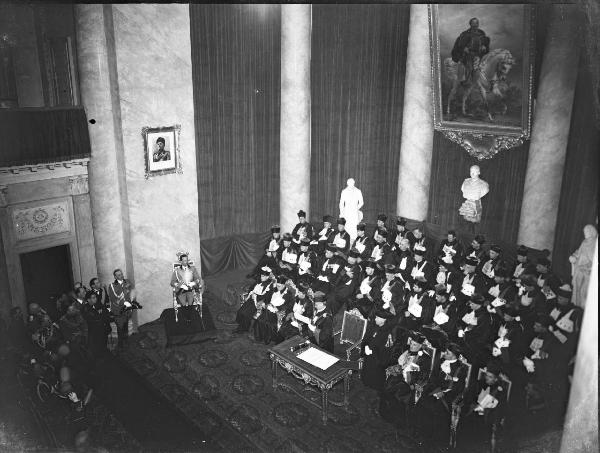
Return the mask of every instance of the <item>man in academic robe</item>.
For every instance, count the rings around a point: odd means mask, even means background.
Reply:
[[[357,293],[349,308],[357,308],[363,316],[364,318],[368,319],[375,305],[375,301],[380,299],[381,294],[381,288],[382,284],[381,280],[377,275],[375,271],[376,265],[373,261],[367,261],[365,264],[365,268],[362,281],[360,281]]]
[[[575,355],[583,313],[583,310],[572,302],[572,290],[569,284],[564,284],[557,289],[556,294],[556,298],[548,303],[547,312],[554,322],[548,328],[559,341]]]
[[[265,306],[261,314],[257,317],[252,329],[254,334],[254,339],[268,345],[273,341],[277,341],[277,334],[287,314],[291,312],[294,304],[295,296],[294,292],[288,282],[288,278],[282,275],[277,277],[274,290],[269,293],[268,299],[265,299]]]
[[[414,414],[414,420],[425,438],[447,442],[449,436],[450,418],[453,402],[464,393],[468,368],[459,358],[461,354],[461,348],[456,344],[450,342],[442,353],[442,359],[439,369],[434,374],[423,390],[423,395],[416,404]]]
[[[357,226],[357,236],[352,245],[352,249],[357,250],[360,254],[357,260],[358,263],[362,265],[364,263],[370,258],[373,247],[374,246],[372,238],[366,235],[366,225],[363,223],[359,223]]]
[[[511,278],[515,281],[519,279],[522,274],[531,274],[535,272],[535,266],[530,261],[528,257],[529,250],[526,246],[520,245],[517,250],[516,262],[513,266],[511,270]]]
[[[444,288],[446,293],[449,295],[455,291],[460,290],[463,278],[463,274],[451,263],[448,263],[440,256],[437,261],[438,271],[434,279],[435,285],[440,285]]]
[[[330,291],[332,287],[337,281],[343,269],[344,261],[339,256],[335,255],[337,248],[334,244],[327,244],[325,251],[325,255],[319,265],[316,278],[313,282],[312,287],[314,291],[320,291],[326,294]]]
[[[389,421],[401,421],[405,412],[406,404],[410,404],[411,396],[418,388],[423,388],[428,381],[432,359],[428,349],[422,347],[426,341],[425,335],[412,330],[408,335],[407,346],[398,358],[397,363],[390,366],[386,369],[386,380],[379,411],[383,418]]]
[[[462,245],[458,239],[455,230],[449,230],[446,239],[442,240],[439,246],[437,254],[439,256],[443,259],[445,263],[450,264],[455,264],[457,265],[461,262],[464,250]]]
[[[195,292],[202,291],[202,285],[200,277],[196,267],[189,264],[189,259],[188,255],[183,253],[179,255],[180,265],[173,270],[170,283],[171,287],[174,288],[177,300],[180,306],[189,306],[194,304],[194,300]]]
[[[302,282],[295,286],[295,291],[296,291],[294,304],[291,311],[287,314],[278,331],[277,338],[277,343],[281,342],[298,335],[308,336],[310,332],[306,323],[296,320],[296,315],[308,317],[308,319],[312,319],[314,311],[314,304],[308,284]]]
[[[435,277],[433,265],[427,260],[425,258],[426,250],[422,247],[417,245],[413,250],[413,260],[412,267],[410,273],[411,282],[421,278],[429,282],[433,280]]]
[[[298,255],[298,251],[293,241],[293,236],[289,233],[285,233],[282,238],[282,247],[280,256],[278,262],[278,266],[280,273],[288,277],[292,277],[295,273],[297,267]]]
[[[331,314],[335,316],[339,310],[353,298],[358,287],[360,275],[356,272],[356,268],[350,264],[345,264],[343,273],[336,283],[332,291],[327,296],[327,306]]]
[[[273,225],[271,228],[271,234],[265,246],[265,254],[262,256],[252,272],[246,276],[249,279],[258,280],[260,276],[260,270],[266,266],[272,269],[276,269],[278,264],[278,259],[281,254],[281,240],[280,225]]]
[[[489,361],[483,370],[483,376],[475,383],[475,392],[470,395],[465,404],[467,410],[464,416],[472,416],[476,418],[475,426],[481,426],[482,431],[487,432],[494,425],[502,420],[506,412],[508,389],[500,377],[502,369],[502,364],[497,360],[494,359]]]
[[[463,313],[457,325],[458,330],[457,335],[459,344],[461,345],[465,355],[475,367],[481,366],[487,361],[489,353],[488,346],[492,334],[491,329],[492,322],[490,314],[484,306],[484,297],[475,293],[470,299],[466,309]]]
[[[318,291],[314,293],[314,312],[313,316],[307,324],[310,334],[310,340],[319,347],[333,354],[334,348],[333,317],[327,308],[326,297],[324,293]]]
[[[382,230],[376,233],[375,238],[375,245],[372,250],[370,258],[378,264],[378,269],[382,272],[384,264],[393,264],[394,260],[393,253],[390,246],[387,242],[387,236],[388,234],[386,230]]]
[[[325,215],[323,218],[323,225],[321,229],[317,232],[311,241],[311,245],[313,246],[313,250],[318,254],[316,255],[322,256],[328,244],[332,242],[332,237],[335,233],[335,231],[332,227],[333,217],[329,215]]]
[[[395,258],[395,262],[397,263],[399,277],[404,285],[410,285],[411,277],[411,272],[413,268],[414,264],[413,254],[410,246],[410,242],[407,238],[403,238],[399,243],[394,251]]]
[[[385,277],[382,281],[381,292],[381,298],[384,308],[389,310],[394,314],[400,313],[405,292],[404,286],[397,276],[398,270],[394,264],[386,264],[384,267],[384,273]]]
[[[248,332],[253,325],[257,316],[260,316],[262,310],[266,305],[266,301],[270,299],[270,294],[273,290],[273,284],[271,279],[272,273],[272,269],[265,265],[260,271],[259,280],[247,295],[242,306],[238,310],[236,316],[236,322],[238,326],[234,333],[243,333]]]
[[[128,338],[128,323],[131,316],[135,301],[135,288],[133,282],[125,278],[121,269],[117,269],[112,273],[115,279],[107,288],[110,305],[110,311],[117,328],[118,343],[117,346],[120,350],[123,348]]]
[[[556,297],[556,292],[561,284],[559,279],[551,270],[551,263],[549,259],[542,257],[537,260],[536,267],[536,271],[537,285],[548,302]]]
[[[387,238],[388,233],[387,229],[386,224],[388,218],[386,214],[382,213],[380,213],[377,217],[375,230],[374,231],[372,237],[373,240],[376,240],[377,236],[381,234],[381,233],[385,231],[386,233],[386,240]]]
[[[306,215],[306,211],[300,210],[297,214],[299,221],[295,226],[292,231],[293,241],[298,247],[302,239],[306,238],[310,241],[314,234],[314,230],[313,225],[307,222]]]
[[[348,252],[350,248],[351,244],[351,239],[349,233],[345,230],[346,220],[343,218],[339,218],[337,221],[337,227],[338,231],[334,234],[331,240],[337,249],[337,253],[345,256]]]
[[[464,254],[465,260],[471,258],[477,261],[477,265],[484,259],[485,255],[485,251],[482,246],[485,244],[485,237],[482,235],[476,235],[467,248]]]
[[[454,292],[460,304],[463,303],[476,292],[480,294],[485,293],[486,286],[481,275],[475,271],[479,262],[474,257],[468,257],[465,261],[463,267],[463,273],[462,280],[460,284],[461,288]]]
[[[408,232],[406,228],[406,223],[407,223],[406,219],[402,217],[398,217],[396,221],[396,229],[390,232],[388,236],[388,241],[393,250],[394,250],[400,245],[400,241],[407,238]]]
[[[407,234],[407,237],[411,243],[411,247],[414,251],[416,247],[422,248],[429,251],[430,246],[429,239],[424,235],[423,230],[421,226],[416,226],[412,231]]]
[[[363,339],[361,349],[361,356],[364,358],[361,373],[361,378],[364,385],[380,392],[384,391],[385,379],[385,370],[391,363],[391,354],[394,343],[392,332],[395,325],[394,321],[394,315],[389,311],[379,307],[374,313],[368,324]]]
[[[495,272],[500,268],[504,269],[507,267],[505,262],[502,259],[502,252],[501,248],[497,245],[493,244],[490,248],[487,255],[480,263],[478,267],[478,270],[482,276],[488,288],[493,284]]]
[[[314,252],[310,250],[310,239],[304,237],[300,242],[300,248],[297,260],[297,265],[294,280],[296,284],[302,283],[302,282],[310,285],[315,277],[315,275],[318,271],[318,267],[319,261],[317,256]]]

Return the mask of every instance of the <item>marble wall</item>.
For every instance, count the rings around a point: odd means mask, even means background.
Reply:
[[[189,14],[189,5],[115,4],[112,8],[117,75],[127,196],[129,209],[129,227],[135,283],[138,289],[138,297],[144,308],[138,314],[138,324],[158,319],[163,309],[172,305],[172,293],[169,285],[175,254],[179,249],[189,251],[193,260],[200,266],[200,250],[197,185]],[[170,174],[145,178],[145,164],[141,131],[143,127],[171,126],[181,124],[180,143],[180,156],[183,168],[183,174]]]

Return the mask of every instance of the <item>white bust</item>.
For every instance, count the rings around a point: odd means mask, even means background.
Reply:
[[[356,236],[356,228],[364,216],[360,210],[364,204],[363,198],[361,190],[355,187],[355,181],[352,177],[347,180],[347,186],[341,192],[339,205],[340,217],[343,217],[346,221],[346,230],[349,234],[352,240],[354,240]]]
[[[459,209],[459,213],[468,221],[475,223],[481,222],[482,209],[481,200],[489,191],[489,184],[480,178],[480,168],[477,164],[470,167],[470,178],[465,179],[461,187],[461,189],[463,196],[466,200]]]

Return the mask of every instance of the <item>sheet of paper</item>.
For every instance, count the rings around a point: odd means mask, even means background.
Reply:
[[[327,369],[334,364],[339,361],[339,358],[317,349],[312,347],[311,347],[296,356],[306,362],[323,370]]]

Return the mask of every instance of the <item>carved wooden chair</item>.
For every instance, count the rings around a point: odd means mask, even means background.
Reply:
[[[342,347],[342,353],[346,355],[346,360],[350,362],[353,351],[359,351],[367,326],[367,321],[356,308],[351,310],[344,312],[341,331],[335,332],[334,336],[339,336],[339,343]],[[359,367],[362,362],[360,359],[356,358],[359,362]]]
[[[451,410],[450,429],[450,437],[449,442],[450,448],[455,448],[456,446],[457,428],[459,423],[467,392],[468,392],[472,370],[472,364],[468,363],[462,355],[459,359],[467,366],[467,372],[464,389],[460,395],[452,402]]]
[[[499,417],[495,417],[492,421],[491,428],[491,436],[490,441],[491,449],[491,453],[495,453],[497,444],[498,431],[504,426],[506,417],[506,412],[501,413]],[[505,374],[500,374],[499,379],[502,383],[506,391],[506,398],[504,403],[508,404],[510,400],[510,396],[512,388],[512,382]],[[477,381],[480,381],[486,372],[486,368],[480,368],[478,371]]]

